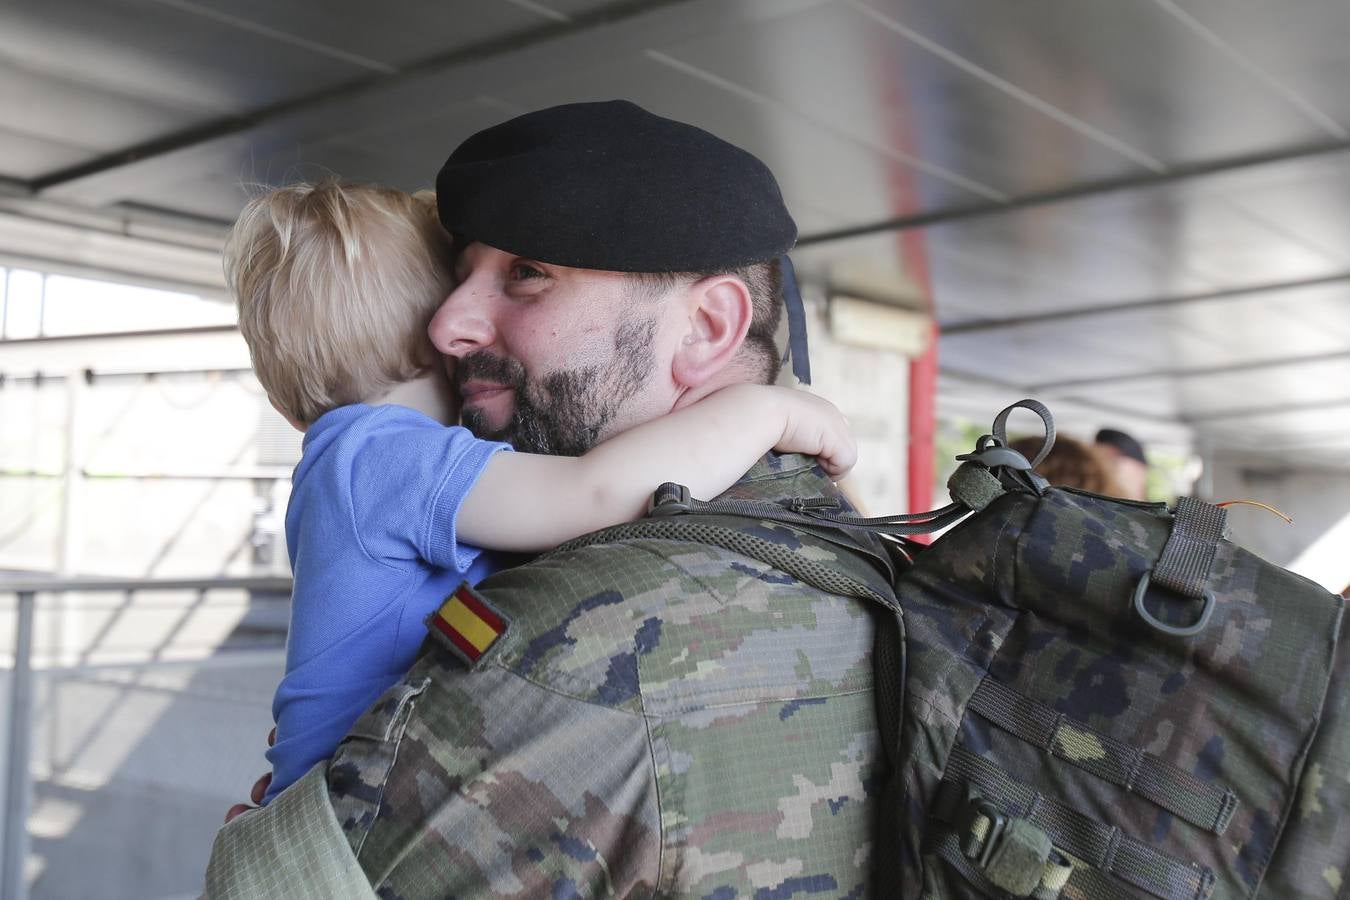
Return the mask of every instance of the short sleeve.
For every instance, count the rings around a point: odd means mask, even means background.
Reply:
[[[388,407],[372,418],[360,434],[351,436],[351,494],[355,529],[368,555],[392,561],[420,559],[433,565],[462,572],[468,569],[480,552],[478,548],[459,546],[455,522],[464,497],[472,489],[493,454],[511,448],[507,444],[480,440],[460,426],[443,426],[422,415],[396,407]]]

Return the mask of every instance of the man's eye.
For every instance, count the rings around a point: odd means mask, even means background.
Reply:
[[[542,278],[546,275],[539,269],[531,265],[523,263],[516,263],[511,268],[510,273],[512,280],[521,281]]]

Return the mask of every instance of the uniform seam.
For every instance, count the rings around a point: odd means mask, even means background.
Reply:
[[[724,595],[706,582],[700,577],[666,555],[648,546],[642,545],[647,542],[654,542],[649,538],[645,538],[638,542],[622,542],[633,549],[644,553],[675,569],[680,573],[700,586],[720,606],[724,607],[728,605]],[[671,539],[662,543],[707,547],[712,546],[694,541],[683,541]],[[748,558],[742,554],[736,553],[737,557]]]
[[[655,718],[711,710],[768,704],[797,702],[815,700],[824,700],[861,694],[874,693],[874,687],[860,687],[829,693],[816,693],[805,695],[794,695],[748,698],[743,700],[685,705],[674,707],[667,712],[646,714]]]
[[[650,766],[649,775],[655,797],[657,848],[656,868],[652,882],[653,886],[659,891],[665,850],[664,818],[662,814],[662,794],[655,757],[652,732],[653,722],[646,709],[643,687],[641,666],[637,658],[636,639],[634,639],[634,657],[638,691],[638,703],[647,741],[647,758]]]
[[[818,466],[813,462],[805,462],[790,469],[781,469],[752,476],[748,475],[740,480],[737,484],[758,483],[782,479],[787,476],[796,475],[805,472],[809,472]],[[734,492],[734,486],[729,493]]]
[[[636,717],[661,719],[674,715],[713,709],[723,709],[769,703],[778,703],[849,696],[874,692],[873,687],[856,687],[829,693],[813,693],[805,695],[777,695],[719,702],[685,704],[657,713],[646,711],[645,697],[641,694],[641,676],[639,667],[639,690],[638,701],[642,709],[636,711],[604,703],[570,692],[575,689],[547,683],[521,672],[507,663],[495,659],[489,665],[497,667],[524,681],[550,693],[589,705]],[[552,673],[563,680],[572,677],[563,673]]]
[[[488,665],[498,667],[515,677],[550,693],[584,704],[639,718],[646,718],[646,713],[640,710],[636,711],[613,705],[600,702],[590,698],[571,693],[571,689],[543,682],[522,672],[501,660],[494,660]],[[551,673],[564,680],[572,677],[562,673]],[[641,699],[639,690],[639,704]]]
[[[653,720],[659,718],[647,714],[644,709],[643,717],[647,738],[648,760],[651,767],[650,775],[656,800],[657,862],[652,883],[658,893],[663,889],[662,880],[666,858],[666,842],[663,792],[659,775],[659,766],[656,759],[655,738],[653,734]]]

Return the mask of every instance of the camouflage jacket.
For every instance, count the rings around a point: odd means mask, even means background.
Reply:
[[[472,666],[431,642],[412,670],[359,721],[328,766],[330,800],[357,859],[379,897],[664,895],[785,897],[809,893],[861,897],[869,868],[879,753],[872,693],[873,620],[861,602],[816,590],[754,559],[702,544],[637,539],[557,552],[485,580],[475,593],[510,624],[505,636]],[[838,495],[807,458],[769,456],[723,497],[755,499]],[[820,561],[856,569],[859,561],[837,544],[777,527],[751,525],[755,533]]]

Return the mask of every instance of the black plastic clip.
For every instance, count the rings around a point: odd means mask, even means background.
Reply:
[[[692,502],[690,493],[687,486],[671,482],[661,484],[652,495],[648,505],[648,517],[660,517],[687,514],[692,511]]]
[[[985,799],[976,797],[965,808],[957,825],[957,832],[961,839],[961,851],[982,869],[986,869],[1003,833],[1008,828],[1008,818],[992,803]],[[986,819],[989,823],[982,837],[977,837],[976,824],[980,818]]]
[[[996,436],[985,434],[978,439],[975,452],[957,455],[956,459],[962,461],[973,461],[990,469],[1004,467],[1020,471],[1032,471],[1032,465],[1021,453],[1003,445]]]

